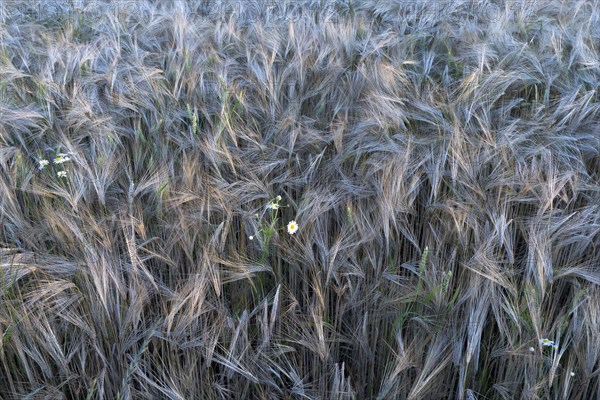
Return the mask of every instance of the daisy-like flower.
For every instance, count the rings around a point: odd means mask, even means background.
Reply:
[[[61,164],[70,160],[70,157],[66,156],[62,157],[59,155],[53,160],[54,164]],[[63,154],[62,152],[61,154]]]
[[[539,340],[540,344],[541,344],[544,346],[557,348],[557,345],[552,341],[546,338],[544,338]]]
[[[280,207],[279,204],[272,202],[268,204],[267,207],[269,209],[277,210]]]
[[[63,170],[64,171],[61,171],[57,172],[57,176],[63,178],[67,176],[67,172]]]
[[[41,170],[50,163],[49,162],[49,161],[45,159],[43,159],[38,161],[39,166],[39,170]]]
[[[294,220],[293,220],[289,222],[287,226],[287,230],[289,234],[294,234],[298,229],[298,225],[296,221]]]

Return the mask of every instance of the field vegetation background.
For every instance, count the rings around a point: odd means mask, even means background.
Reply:
[[[597,0],[483,1],[165,1],[2,1],[0,14],[0,399],[600,399],[600,98],[600,4]]]

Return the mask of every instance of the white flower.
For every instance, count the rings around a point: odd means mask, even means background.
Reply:
[[[273,202],[272,202],[267,205],[268,210],[269,209],[271,209],[275,210],[279,209],[280,206],[277,204]]]
[[[54,164],[61,164],[65,162],[70,160],[70,157],[63,153],[61,153],[53,160]]]
[[[63,178],[67,176],[67,172],[63,170],[64,171],[59,171],[57,174],[58,177],[63,177]]]
[[[254,238],[254,237],[252,234],[250,237],[249,235],[249,240],[253,240]]]
[[[281,201],[282,198],[279,194],[276,198],[277,201]]]
[[[552,347],[557,348],[557,345],[552,341],[546,338],[544,338],[539,340],[540,344],[541,344],[544,346]]]
[[[529,347],[528,351],[529,349],[529,352],[533,352],[536,350],[532,347]]]
[[[575,376],[575,373],[574,372],[570,372],[570,376],[573,377]]]
[[[50,163],[49,162],[49,161],[45,159],[43,159],[38,161],[39,165],[39,170],[41,170]]]
[[[293,220],[288,223],[287,228],[289,234],[294,234],[298,229],[298,225],[296,221],[294,220]]]

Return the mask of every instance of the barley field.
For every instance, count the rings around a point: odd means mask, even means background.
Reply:
[[[0,1],[0,399],[109,399],[407,399],[551,399],[588,400],[600,398],[600,6],[599,0],[423,1],[380,0],[32,1]]]

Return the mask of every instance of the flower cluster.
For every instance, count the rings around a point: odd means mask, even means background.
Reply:
[[[259,221],[259,228],[258,232],[254,235],[249,236],[249,239],[252,240],[260,235],[264,238],[267,244],[271,237],[275,232],[275,226],[278,219],[277,214],[280,209],[286,207],[286,206],[280,204],[282,197],[279,195],[272,200],[267,203],[266,208],[267,210],[271,210],[271,220],[269,224],[263,225],[263,221]],[[294,219],[287,224],[287,232],[291,235],[297,232],[299,228],[298,224]],[[257,214],[254,216],[259,217],[259,215]]]
[[[66,162],[71,160],[70,156],[74,153],[57,153],[55,158],[53,160],[53,164],[57,165],[62,164]],[[38,159],[38,170],[42,170],[51,163],[46,159]],[[61,178],[65,178],[67,176],[67,172],[65,169],[56,172],[57,177]]]

